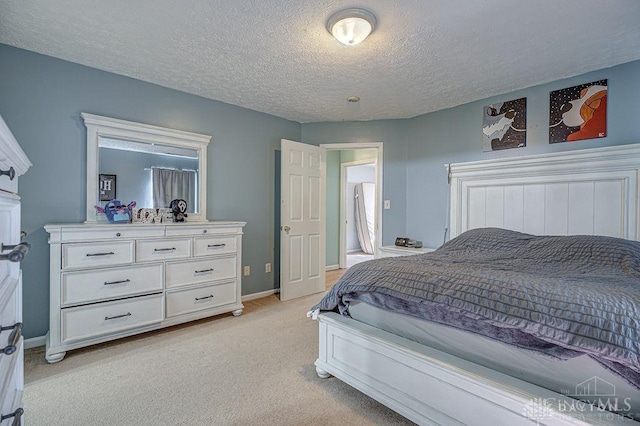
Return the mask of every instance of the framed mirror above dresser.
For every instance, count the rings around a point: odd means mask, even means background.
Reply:
[[[62,361],[67,351],[95,344],[224,313],[241,314],[243,310],[241,298],[242,238],[245,223],[237,221],[207,221],[207,152],[210,136],[82,113],[87,129],[87,199],[85,223],[47,224],[44,229],[49,233],[50,257],[50,285],[49,330],[47,335],[45,359],[51,363]],[[185,222],[174,222],[172,218],[151,223],[111,223],[95,207],[114,197],[126,204],[136,200],[138,207],[151,209],[166,208],[171,197],[189,200]],[[191,180],[187,185],[169,189],[169,199],[157,198],[155,169],[181,172]],[[109,182],[111,186],[100,188],[100,180]]]
[[[184,191],[174,197],[187,200],[189,222],[207,221],[207,148],[212,136],[90,114],[81,113],[87,132],[87,192],[86,223],[106,222],[105,214],[97,212],[96,206],[103,206],[107,200],[100,196],[100,176],[117,176],[110,185],[117,185],[114,197],[126,204],[132,201],[137,201],[137,207],[160,208],[169,207],[166,200],[159,202],[158,198],[162,199],[157,181],[163,177],[163,172],[186,175],[179,177]]]

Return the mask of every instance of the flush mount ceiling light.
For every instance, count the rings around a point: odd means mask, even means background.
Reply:
[[[375,15],[367,10],[359,8],[351,8],[337,12],[329,18],[326,24],[327,29],[337,40],[346,45],[352,46],[360,43],[365,40],[370,33],[374,30],[377,23]]]

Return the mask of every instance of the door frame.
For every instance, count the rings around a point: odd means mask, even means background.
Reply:
[[[334,150],[348,150],[375,149],[377,152],[377,156],[366,160],[368,162],[375,162],[376,206],[375,231],[376,243],[374,247],[374,257],[378,257],[378,250],[382,240],[383,182],[383,142],[358,142],[356,143],[342,143],[320,144],[320,147],[324,147],[327,151]],[[340,212],[339,235],[340,239],[339,260],[339,268],[346,268],[346,231],[344,225],[344,221],[346,218],[346,212],[343,217],[344,206],[343,187],[341,180],[340,195]]]

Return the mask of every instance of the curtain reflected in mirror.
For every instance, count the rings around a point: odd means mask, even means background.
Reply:
[[[191,214],[196,203],[195,196],[196,192],[196,172],[192,170],[181,170],[158,168],[152,168],[153,206],[155,208],[168,207],[173,199],[184,199],[187,203],[187,212]]]

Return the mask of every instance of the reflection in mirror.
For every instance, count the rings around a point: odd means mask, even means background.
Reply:
[[[188,207],[187,213],[197,213],[198,199],[197,181],[198,171],[198,152],[193,149],[100,137],[98,142],[99,148],[99,174],[116,175],[117,179],[115,183],[115,197],[126,204],[132,201],[136,201],[138,207],[162,208],[168,207],[172,199],[185,199]],[[103,196],[101,187],[100,201],[106,201]]]
[[[105,202],[115,198],[126,204],[135,200],[139,208],[159,208],[168,207],[172,199],[185,199],[188,204],[188,222],[207,222],[207,148],[212,136],[85,113],[81,113],[87,132],[86,223],[106,222],[105,214],[97,212],[96,206],[104,206]],[[112,184],[109,193],[101,194],[100,185],[103,181]]]

